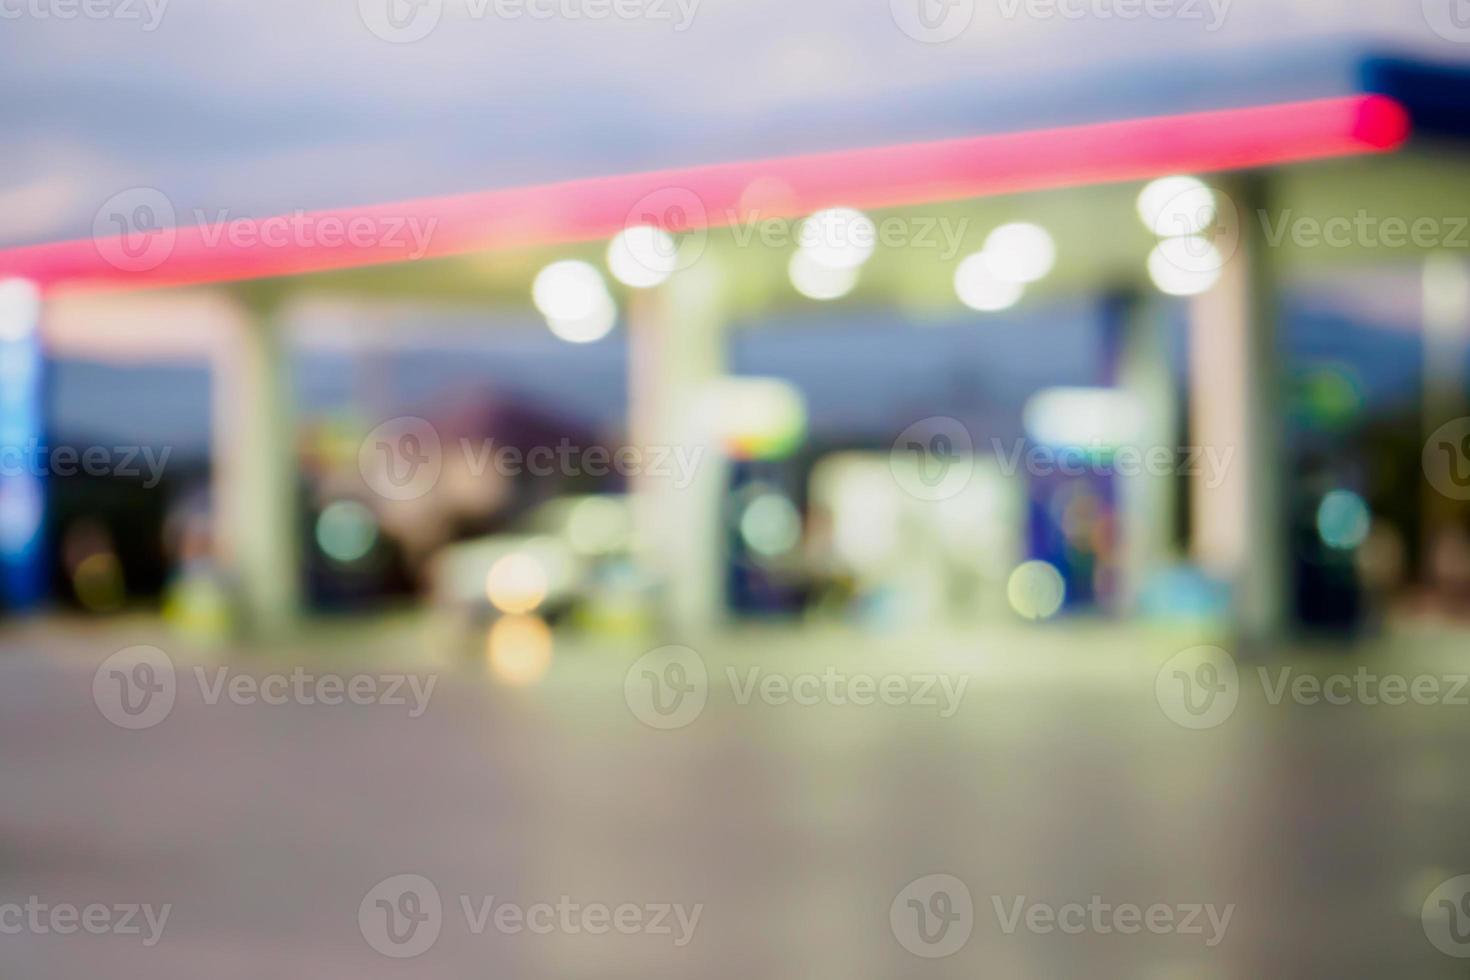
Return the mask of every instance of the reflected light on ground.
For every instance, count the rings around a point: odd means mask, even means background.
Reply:
[[[553,640],[550,628],[539,616],[511,615],[500,619],[492,626],[487,639],[487,655],[490,666],[497,680],[513,686],[527,686],[540,680],[549,668],[553,651]]]
[[[73,575],[73,588],[79,602],[90,611],[97,612],[114,611],[122,606],[125,598],[125,587],[121,566],[116,555],[111,551],[95,552],[82,559],[78,564]]]
[[[531,555],[521,552],[516,552],[499,558],[492,566],[486,578],[486,595],[490,602],[501,612],[514,615],[528,613],[535,609],[545,600],[548,590],[548,576],[540,562]]]

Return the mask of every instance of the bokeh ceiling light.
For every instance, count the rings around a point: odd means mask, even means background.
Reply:
[[[1192,296],[1208,291],[1219,279],[1223,258],[1214,244],[1198,235],[1163,240],[1151,252],[1147,261],[1147,270],[1155,286],[1166,294],[1177,296]]]
[[[590,312],[583,316],[573,319],[547,318],[548,327],[554,335],[565,341],[573,343],[591,343],[604,337],[614,329],[617,317],[617,308],[611,297],[604,292],[594,299],[594,305]]]
[[[983,312],[994,312],[1014,306],[1023,295],[1024,287],[1018,282],[1004,280],[998,277],[990,267],[988,253],[983,252],[970,255],[959,264],[954,277],[954,288],[961,302],[971,309]]]
[[[1042,227],[1032,223],[1018,222],[1003,225],[995,229],[987,236],[983,249],[991,272],[999,279],[1022,284],[1038,281],[1051,271],[1056,262],[1056,247],[1051,235]]]
[[[834,300],[846,295],[856,286],[859,275],[859,267],[836,268],[821,263],[814,259],[806,249],[794,253],[789,266],[789,273],[792,284],[800,294],[811,299],[822,301]]]
[[[1158,237],[1167,238],[1198,234],[1212,225],[1217,217],[1218,207],[1214,193],[1208,185],[1196,178],[1182,175],[1175,175],[1157,179],[1146,185],[1140,193],[1137,202],[1137,211],[1144,225]]]
[[[855,269],[865,263],[872,255],[876,242],[876,228],[871,219],[861,212],[850,208],[833,208],[816,212],[802,222],[798,235],[800,250],[814,263],[832,269]]]
[[[648,225],[638,225],[625,230],[612,239],[607,254],[608,268],[613,277],[623,284],[633,288],[649,288],[662,284],[676,271],[679,259],[678,246],[673,237],[661,229]]]
[[[548,265],[537,274],[533,284],[532,295],[535,306],[547,319],[572,322],[586,319],[595,312],[601,298],[608,296],[604,280],[596,268],[588,263],[576,260],[562,260]]]

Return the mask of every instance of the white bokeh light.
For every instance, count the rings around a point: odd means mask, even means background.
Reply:
[[[999,279],[1017,283],[1037,282],[1051,271],[1056,262],[1056,246],[1050,234],[1042,227],[1033,223],[1018,222],[1003,225],[995,229],[987,236],[983,249],[991,272]]]
[[[614,329],[617,317],[617,308],[612,299],[605,291],[593,300],[593,308],[584,316],[566,319],[547,316],[547,324],[552,333],[560,339],[573,343],[591,343],[604,337]]]
[[[872,254],[876,243],[876,228],[871,219],[861,212],[850,208],[831,208],[814,213],[802,223],[798,233],[798,243],[802,252],[817,264],[834,269],[855,269],[865,263]]]
[[[603,277],[594,266],[580,260],[564,260],[552,263],[541,270],[534,280],[532,292],[534,305],[548,320],[575,321],[586,319],[598,310],[601,299],[608,296]]]
[[[638,225],[622,231],[611,241],[607,254],[608,268],[613,277],[623,284],[633,288],[650,288],[665,282],[677,268],[679,259],[677,242],[666,231],[650,225]]]
[[[1016,305],[1025,290],[1021,283],[1000,279],[991,268],[988,253],[982,252],[970,255],[959,264],[954,277],[954,287],[959,299],[969,308],[983,312],[999,311]]]
[[[1145,226],[1157,236],[1164,238],[1198,234],[1214,223],[1218,212],[1218,207],[1214,192],[1204,183],[1195,177],[1177,175],[1158,178],[1143,188],[1137,200],[1137,211]]]
[[[828,301],[847,295],[856,285],[859,275],[858,267],[836,268],[817,262],[804,248],[794,254],[789,265],[789,273],[792,284],[801,295],[815,300]]]
[[[1033,620],[1044,620],[1053,617],[1061,608],[1065,600],[1066,591],[1065,580],[1054,566],[1044,561],[1031,560],[1022,563],[1013,570],[1007,582],[1007,599],[1014,612],[1026,619]]]
[[[1147,261],[1148,273],[1155,286],[1166,294],[1177,296],[1193,296],[1207,291],[1218,281],[1224,260],[1217,248],[1210,241],[1198,236],[1186,236],[1163,240],[1152,250]]]
[[[788,497],[774,493],[766,493],[753,498],[743,511],[739,523],[741,538],[750,549],[761,556],[774,557],[790,552],[799,543],[802,529],[800,514]]]

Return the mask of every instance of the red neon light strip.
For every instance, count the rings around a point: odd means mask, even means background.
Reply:
[[[730,224],[743,219],[742,196],[757,179],[782,188],[779,200],[760,205],[759,217],[794,217],[826,207],[886,208],[1036,190],[1146,179],[1167,174],[1233,170],[1392,150],[1408,139],[1410,121],[1403,107],[1388,97],[1367,95],[1071,127],[616,176],[297,215],[286,219],[313,230],[308,235],[283,232],[287,242],[273,246],[254,240],[270,222],[244,220],[158,232],[160,260],[150,268],[127,270],[108,258],[119,254],[122,238],[78,240],[0,251],[0,276],[23,276],[46,286],[66,285],[124,289],[184,285],[291,275],[483,251],[611,238],[628,224],[651,220],[679,229]],[[406,221],[431,229],[427,250],[416,257]],[[355,242],[347,234],[354,226],[368,231]],[[134,250],[152,241],[133,236]],[[329,239],[329,228],[348,240]]]

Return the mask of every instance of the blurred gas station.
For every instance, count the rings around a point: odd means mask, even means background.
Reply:
[[[496,43],[536,95],[448,93],[451,66],[483,81],[464,14],[422,46],[363,14],[374,52],[341,72],[366,84],[388,57],[412,84],[377,108],[417,135],[368,139],[315,101],[298,118],[276,91],[217,138],[240,158],[211,172],[144,124],[168,112],[123,94],[82,114],[136,127],[158,169],[99,164],[107,192],[47,208],[43,181],[18,197],[50,215],[0,232],[0,701],[0,772],[24,800],[0,825],[0,898],[89,881],[76,854],[100,854],[99,892],[176,898],[186,940],[128,962],[140,976],[256,976],[302,962],[364,976],[405,976],[350,913],[370,883],[409,870],[483,889],[691,889],[710,904],[704,941],[685,955],[567,941],[487,951],[452,936],[417,964],[446,977],[469,964],[560,975],[823,973],[1176,976],[1449,974],[1435,897],[1470,860],[1457,828],[1470,801],[1453,775],[1464,737],[1451,709],[1354,702],[1332,718],[1272,693],[1268,670],[1460,675],[1470,594],[1470,63],[1453,44],[1405,44],[1423,25],[1348,39],[1312,27],[1267,44],[1269,12],[1245,12],[1246,40],[1171,53],[1142,42],[1096,58],[1023,44],[949,49],[897,14],[894,51],[843,72],[816,32],[746,67],[750,93],[729,93],[719,38],[694,30],[669,76],[691,86],[686,102],[635,95],[652,57],[602,89],[589,64],[618,46],[570,39],[560,60],[511,54],[527,20]],[[978,925],[962,956],[927,960],[886,917],[893,890],[942,869],[1022,896],[1103,890],[1238,902],[1237,929],[1216,953],[1087,937],[1070,947]],[[445,679],[422,722],[288,704],[278,715],[183,697],[185,666],[238,672],[401,668]],[[825,702],[798,716],[739,699],[743,669],[962,677],[974,700],[949,721]],[[179,665],[180,705],[155,728],[110,716],[99,695],[110,657],[146,648]],[[673,647],[697,652],[702,716],[670,726],[636,706],[639,679],[685,684],[688,662],[646,661]],[[20,946],[26,976],[61,976],[108,961],[100,947]],[[217,101],[177,110],[207,145]],[[184,44],[206,91],[233,87]],[[999,61],[971,78],[955,59],[982,49]],[[77,126],[63,85],[57,127]],[[1182,681],[1182,715],[1162,692]]]
[[[1453,606],[1467,554],[1456,507],[1372,474],[1418,467],[1414,446],[1365,443],[1388,413],[1418,410],[1422,438],[1460,415],[1469,298],[1445,218],[1460,201],[1459,104],[1467,77],[1445,66],[1367,56],[1346,95],[1247,105],[1216,89],[1209,109],[739,162],[192,226],[165,223],[166,198],[146,190],[119,195],[97,226],[119,234],[0,252],[13,358],[33,361],[9,419],[19,445],[47,440],[45,352],[206,363],[210,393],[208,453],[151,513],[146,545],[131,513],[127,537],[100,512],[46,504],[53,491],[29,472],[7,478],[9,604],[162,609],[179,624],[225,635],[275,635],[315,613],[420,598],[443,610],[529,616],[547,600],[570,627],[702,633],[741,618],[827,616],[886,626],[1009,615],[1182,618],[1214,623],[1247,642],[1280,640],[1298,630],[1363,631],[1390,609]],[[464,347],[470,322],[488,343],[518,344],[531,329],[599,353],[597,410],[561,411],[579,380],[545,381],[541,400],[466,379],[410,394],[404,352]],[[1296,356],[1294,312],[1305,297],[1388,280],[1419,292],[1416,318],[1420,376],[1377,383],[1371,339]],[[893,352],[968,330],[964,349],[915,369],[896,413],[857,421],[842,410],[866,384],[848,345],[878,328]],[[492,580],[498,554],[541,599],[498,601]],[[1402,225],[1390,234],[1320,235],[1366,209]],[[785,371],[777,352],[790,334],[828,378]],[[978,379],[991,369],[1032,379],[992,393]],[[542,470],[526,452],[547,442]]]

